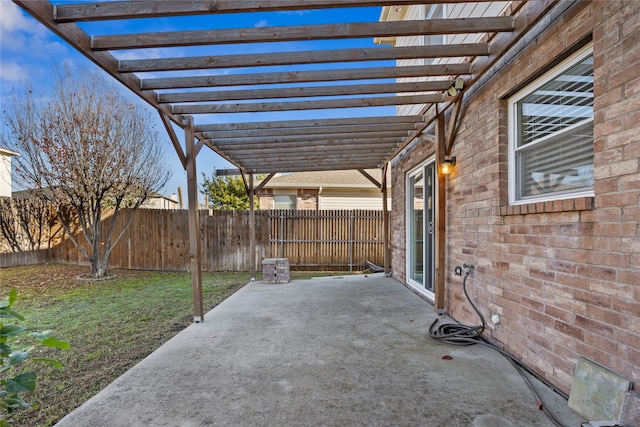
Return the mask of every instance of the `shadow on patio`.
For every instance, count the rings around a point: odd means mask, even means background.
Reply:
[[[504,357],[486,346],[455,347],[430,339],[428,329],[435,316],[431,306],[392,278],[375,275],[299,280],[286,284],[271,285],[258,282],[249,284],[206,315],[204,324],[191,325],[58,424],[62,426],[193,426],[207,425],[238,426],[365,425],[458,426],[552,426],[521,377]],[[566,425],[580,425],[581,419],[568,408],[564,399],[543,387],[545,404]]]

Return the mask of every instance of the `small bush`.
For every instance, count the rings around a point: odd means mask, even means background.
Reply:
[[[17,296],[17,289],[12,289],[7,297],[0,302],[0,405],[3,409],[0,420],[0,427],[7,426],[7,418],[14,412],[21,409],[33,408],[37,406],[24,400],[23,395],[34,391],[37,383],[37,374],[31,368],[31,364],[26,361],[46,363],[62,370],[62,364],[55,359],[30,357],[30,352],[38,345],[66,350],[70,345],[51,336],[52,331],[37,332],[27,333],[25,327],[18,322],[25,320],[23,316],[12,308]],[[34,339],[35,344],[27,348],[14,348],[10,341],[17,343],[20,337],[25,334]],[[4,323],[6,318],[11,323]]]

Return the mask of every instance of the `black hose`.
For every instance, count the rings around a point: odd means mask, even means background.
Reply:
[[[469,303],[477,314],[481,321],[481,325],[470,326],[459,323],[444,323],[433,329],[440,319],[440,315],[434,320],[430,326],[429,331],[431,338],[440,340],[453,345],[462,346],[467,346],[477,344],[485,345],[497,351],[509,360],[509,361],[522,377],[525,383],[535,398],[539,410],[542,410],[552,423],[559,427],[564,427],[543,404],[539,395],[526,375],[524,368],[518,360],[506,352],[487,341],[481,339],[481,335],[486,327],[486,322],[484,317],[469,296],[466,287],[466,281],[471,272],[474,267],[473,264],[462,264],[466,270],[463,280],[463,292]]]
[[[481,325],[469,326],[458,323],[444,323],[434,329],[434,327],[440,318],[438,316],[431,325],[429,329],[430,336],[435,339],[438,339],[453,345],[464,346],[472,345],[477,343],[486,326],[486,321],[481,313],[472,301],[468,294],[466,287],[466,281],[474,266],[465,264],[466,271],[462,283],[465,296],[481,320]]]

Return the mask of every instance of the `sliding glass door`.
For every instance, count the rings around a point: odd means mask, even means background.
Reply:
[[[429,163],[415,170],[408,176],[407,189],[407,199],[408,203],[407,212],[407,279],[409,284],[429,295],[433,296],[434,284],[435,210],[435,168],[434,163]]]

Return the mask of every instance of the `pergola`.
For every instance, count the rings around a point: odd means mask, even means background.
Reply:
[[[80,27],[88,21],[156,20],[174,16],[239,14],[349,8],[341,16],[354,16],[352,7],[389,6],[396,12],[412,4],[482,4],[489,0],[136,0],[54,5],[42,0],[13,0],[14,2],[158,111],[187,175],[190,239],[190,258],[196,323],[202,320],[201,255],[197,202],[196,155],[206,146],[236,166],[244,179],[250,198],[261,188],[254,186],[254,174],[267,174],[264,184],[276,173],[284,172],[358,169],[382,190],[385,216],[385,270],[389,272],[389,236],[385,178],[378,182],[363,170],[381,168],[385,173],[391,160],[417,137],[435,143],[436,163],[441,164],[451,149],[463,94],[483,77],[517,41],[558,2],[547,0],[511,1],[502,16],[471,18],[332,23],[324,24],[194,30],[185,28],[170,32],[119,34],[108,25],[109,34],[89,34]],[[436,310],[444,307],[444,251],[445,177],[439,174],[436,243]],[[397,37],[478,34],[478,43],[403,46],[375,45],[373,39],[394,41]],[[202,56],[193,49],[183,49],[177,57],[170,54],[171,48],[208,47],[216,45],[235,45],[238,53]],[[366,112],[370,107],[420,105],[419,114],[382,116]],[[277,42],[308,42],[321,40],[333,48],[280,52]],[[263,120],[269,112],[306,111],[303,120]],[[435,61],[413,61],[426,65],[379,66],[380,61],[422,60],[430,57]],[[254,122],[233,122],[233,113],[254,113]],[[122,53],[144,48],[145,59],[127,59]],[[370,46],[360,48],[340,42],[347,40],[370,40]],[[174,124],[184,130],[184,149],[174,130]],[[273,71],[279,66],[294,66],[292,71]],[[455,58],[448,63],[439,63],[439,58]],[[343,112],[358,109],[358,115]],[[328,119],[327,110],[337,111]]]

